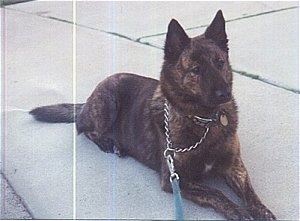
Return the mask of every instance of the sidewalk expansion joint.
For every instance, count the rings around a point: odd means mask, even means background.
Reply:
[[[259,13],[254,14],[246,15],[242,17],[235,18],[226,20],[226,24],[227,23],[240,20],[256,17],[273,13],[275,13],[287,10],[296,9],[300,7],[298,6],[294,6],[290,7],[284,8],[272,10]],[[161,32],[163,33],[158,33],[150,35],[143,36],[136,39],[136,41],[141,41],[142,39],[161,36],[164,35],[166,35],[166,32]],[[205,28],[209,26],[209,24],[205,24],[207,25],[201,25],[188,28],[185,29],[186,31],[198,29],[203,28]]]
[[[250,78],[254,80],[257,80],[262,82],[279,88],[284,89],[291,92],[298,94],[300,94],[300,91],[298,89],[292,88],[282,84],[270,80],[262,77],[258,75],[250,73],[243,71],[232,69],[232,72],[240,75],[243,76]]]

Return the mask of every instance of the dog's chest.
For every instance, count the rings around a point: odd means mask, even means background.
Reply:
[[[176,163],[178,167],[177,169],[181,171],[181,173],[188,174],[193,174],[197,176],[201,175],[206,174],[212,171],[215,167],[216,160],[209,156],[204,157],[200,157],[196,158],[195,157],[183,156],[184,154],[188,155],[191,155],[189,154],[184,153],[182,154],[176,154],[175,157]]]
[[[204,163],[204,169],[201,171],[199,171],[203,174],[205,174],[209,172],[213,169],[214,163],[214,161],[210,163]]]
[[[190,180],[195,180],[200,179],[204,176],[213,172],[217,172],[225,169],[231,164],[232,154],[230,151],[225,148],[220,146],[218,147],[212,148],[206,151],[200,152],[202,151],[196,153],[192,151],[188,153],[181,153],[175,155],[175,165],[176,169],[181,177],[184,177]]]

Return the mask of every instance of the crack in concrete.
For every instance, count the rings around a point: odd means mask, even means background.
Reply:
[[[92,27],[82,24],[75,23],[72,21],[42,14],[28,12],[20,10],[8,8],[5,9],[7,9],[16,11],[49,19],[69,24],[75,25],[79,27],[87,29],[96,31],[128,40],[132,42],[137,43],[158,49],[163,50],[163,47],[154,44],[149,42],[143,41],[141,41],[142,39],[164,35],[166,34],[166,32],[162,33],[153,34],[153,35],[144,36],[137,38],[132,38],[126,35],[124,35],[120,33],[109,31],[107,31]],[[270,85],[298,94],[300,94],[300,92],[298,89],[292,88],[271,80],[264,78],[259,75],[254,74],[246,72],[247,71],[234,70],[233,68],[233,72],[240,75],[269,84]],[[278,12],[295,9],[299,8],[299,6],[294,6],[290,7],[278,9],[277,9],[249,15],[232,19],[227,20],[226,22],[231,22],[250,18]],[[209,25],[201,25],[197,26],[184,29],[186,30],[192,30],[206,27]]]

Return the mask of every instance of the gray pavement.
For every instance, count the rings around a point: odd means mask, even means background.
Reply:
[[[74,124],[47,124],[34,121],[27,113],[31,108],[42,105],[73,101],[75,95],[77,102],[84,102],[99,81],[116,72],[132,72],[155,78],[159,77],[163,54],[162,49],[167,25],[171,18],[177,18],[191,36],[201,34],[218,9],[222,9],[227,22],[231,62],[234,70],[234,92],[239,108],[240,125],[239,130],[243,158],[250,174],[253,186],[264,203],[282,220],[299,220],[299,212],[299,47],[298,2],[82,2],[77,2],[76,24],[76,54],[73,55],[72,2],[34,1],[1,8],[2,27],[2,57],[2,88],[2,153],[1,164],[3,173],[32,216],[38,219],[62,219],[66,218],[105,219],[173,219],[172,195],[161,191],[158,174],[130,158],[121,158],[101,152],[95,145],[83,136],[75,136]],[[202,208],[184,199],[186,219],[223,219],[211,209]],[[212,179],[207,182],[225,192],[232,200],[240,202],[222,180]],[[1,209],[7,199],[5,194],[1,194]],[[73,76],[74,57],[76,60],[76,80]]]
[[[1,204],[1,208],[0,219],[32,219],[32,217],[26,206],[22,200],[14,190],[12,187],[2,174],[1,175],[0,179],[1,189],[1,193],[0,195],[3,200]]]

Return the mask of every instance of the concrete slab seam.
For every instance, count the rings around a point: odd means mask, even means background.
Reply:
[[[292,7],[277,9],[269,11],[262,12],[260,13],[247,15],[242,17],[239,17],[231,19],[226,20],[226,24],[227,23],[240,20],[256,17],[269,14],[283,11],[287,10],[296,9],[300,7],[298,6],[292,6]],[[140,37],[135,40],[137,41],[141,41],[141,39],[143,39],[153,37],[161,36],[166,34],[166,32],[162,32],[164,33],[160,33],[144,36]],[[188,31],[190,30],[194,30],[197,29],[204,28],[208,27],[209,24],[205,24],[207,25],[201,25],[193,27],[188,28],[184,29]]]
[[[242,76],[246,77],[263,82],[264,83],[289,91],[298,94],[300,94],[300,91],[298,90],[287,86],[262,77],[259,75],[254,74],[243,71],[232,69],[233,72]]]

